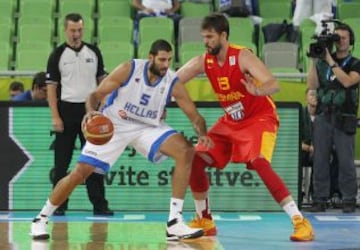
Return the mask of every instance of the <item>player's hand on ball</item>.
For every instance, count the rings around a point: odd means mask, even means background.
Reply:
[[[111,120],[110,119],[99,112],[95,111],[92,111],[85,115],[84,119],[83,120],[83,133],[86,140],[91,143],[97,145],[101,145],[105,144],[110,141],[114,133],[114,126]]]
[[[84,116],[81,124],[82,132],[84,133],[86,127],[86,123],[92,118],[95,116],[102,115],[104,115],[100,112],[98,111],[89,111],[91,112],[87,112]]]

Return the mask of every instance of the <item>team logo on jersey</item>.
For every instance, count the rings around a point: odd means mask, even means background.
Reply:
[[[86,58],[86,63],[93,63],[94,61],[94,59],[92,58]]]
[[[212,58],[208,58],[207,60],[206,58],[206,64],[208,69],[212,68],[213,66],[214,61],[213,60]]]
[[[236,61],[236,60],[235,56],[230,56],[229,58],[229,62],[230,66],[231,66],[235,65]]]
[[[163,94],[165,90],[165,87],[163,87],[160,89],[160,93]]]
[[[230,115],[233,120],[238,121],[236,120],[241,120],[244,116],[244,108],[243,104],[239,101],[239,102],[232,104],[231,105],[224,108],[224,109],[228,115]]]
[[[140,78],[135,78],[135,82],[138,83],[140,82]]]

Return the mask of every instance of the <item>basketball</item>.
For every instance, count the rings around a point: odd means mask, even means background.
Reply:
[[[96,115],[89,119],[85,125],[84,132],[84,136],[87,141],[93,144],[98,145],[102,145],[106,143],[112,138],[114,130],[113,124],[110,119],[102,115]]]

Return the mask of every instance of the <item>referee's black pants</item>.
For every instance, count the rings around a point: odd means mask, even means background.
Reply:
[[[85,143],[85,139],[81,129],[81,122],[85,112],[85,103],[72,103],[60,101],[58,105],[59,112],[64,124],[64,131],[61,133],[56,133],[54,150],[55,152],[55,161],[53,185],[55,186],[60,179],[67,175],[69,167],[73,154],[77,137],[80,139],[81,147],[83,147]],[[94,211],[100,211],[108,209],[108,203],[105,197],[104,177],[102,174],[92,173],[85,182],[87,189],[88,197],[93,206]],[[67,199],[57,210],[66,210],[68,201]]]

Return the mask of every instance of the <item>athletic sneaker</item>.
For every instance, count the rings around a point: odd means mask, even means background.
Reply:
[[[34,240],[45,240],[50,238],[49,234],[46,229],[47,227],[48,221],[48,217],[46,216],[41,215],[40,217],[37,217],[33,219],[31,226],[31,230],[30,234]]]
[[[172,220],[167,222],[167,231],[166,229],[167,240],[174,241],[185,239],[192,239],[200,237],[204,235],[203,229],[199,228],[191,228],[184,223],[181,213],[179,213],[176,218],[172,219]]]
[[[189,224],[190,227],[193,228],[202,228],[205,236],[213,236],[217,235],[217,229],[215,224],[213,220],[203,217],[204,218],[199,218],[196,214],[196,216]]]
[[[297,215],[292,218],[292,222],[294,226],[294,231],[290,238],[293,241],[311,241],[315,238],[313,230],[311,225],[309,221],[305,218],[301,218],[301,216]]]

